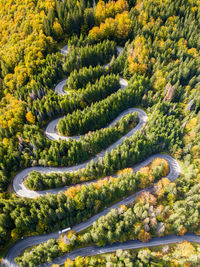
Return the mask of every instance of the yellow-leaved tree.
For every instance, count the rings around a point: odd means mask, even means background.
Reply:
[[[126,38],[129,34],[131,30],[131,21],[130,19],[127,11],[122,12],[124,13],[117,14],[115,18],[107,18],[104,23],[101,23],[99,27],[96,26],[91,29],[88,35],[98,41],[104,39],[111,39],[115,38],[122,39]]]
[[[95,11],[95,20],[97,24],[99,24],[105,21],[107,17],[108,18],[113,18],[118,14],[123,12],[124,11],[128,11],[129,6],[126,0],[119,0],[115,2],[116,1],[110,1],[107,3],[103,2],[105,1],[100,0],[96,6]]]
[[[0,127],[1,127],[7,130],[13,131],[14,130],[16,132],[21,130],[22,129],[25,117],[25,103],[22,101],[16,99],[15,97],[8,93],[5,97],[3,97],[0,103]]]
[[[30,112],[32,111],[30,111],[26,113],[26,120],[31,124],[35,124],[35,116]]]
[[[129,49],[128,58],[129,70],[131,74],[138,73],[139,73],[143,74],[147,72],[149,59],[150,52],[147,46],[147,42],[144,36],[136,36],[135,40],[134,40]]]
[[[56,37],[60,38],[61,36],[62,38],[63,32],[62,26],[57,22],[59,21],[55,21],[53,25],[53,29],[54,33],[56,36]]]

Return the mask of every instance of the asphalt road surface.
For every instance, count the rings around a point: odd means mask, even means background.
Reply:
[[[34,198],[40,195],[44,195],[48,193],[56,194],[61,191],[65,191],[68,187],[52,189],[43,191],[33,191],[28,189],[23,182],[30,172],[34,170],[44,173],[59,172],[70,172],[75,171],[79,169],[85,168],[88,163],[92,160],[97,161],[100,157],[104,157],[105,153],[109,152],[113,149],[118,145],[122,144],[125,138],[132,136],[137,131],[141,129],[146,122],[147,120],[147,115],[143,110],[136,108],[131,108],[127,110],[126,110],[119,115],[108,127],[116,123],[116,120],[118,120],[124,116],[129,113],[137,112],[139,116],[139,122],[136,127],[135,127],[125,135],[117,141],[111,145],[105,150],[101,151],[101,152],[91,159],[81,164],[70,167],[42,167],[38,166],[34,167],[30,167],[23,170],[16,175],[13,180],[13,188],[17,195],[21,196],[22,197]]]
[[[183,236],[181,236],[171,235],[163,237],[157,238],[153,238],[149,241],[145,243],[136,240],[132,240],[122,243],[116,243],[112,245],[108,245],[104,247],[100,247],[96,246],[85,247],[81,249],[76,250],[61,257],[55,259],[53,262],[40,265],[43,267],[49,267],[53,264],[64,264],[68,257],[72,260],[76,258],[78,256],[88,256],[113,252],[119,249],[127,250],[130,249],[135,249],[149,247],[157,246],[161,245],[165,245],[173,243],[179,243],[186,240],[190,242],[200,243],[200,236],[198,236],[194,234],[187,234]]]
[[[63,116],[51,121],[47,126],[45,132],[46,136],[51,140],[64,140],[68,141],[70,138],[78,140],[80,139],[81,135],[79,136],[68,137],[66,136],[62,136],[57,133],[56,128],[59,121],[61,119],[67,116]],[[67,93],[63,92],[63,88],[65,85],[65,83],[66,79],[62,81],[56,86],[57,93],[58,91],[60,95],[61,94],[65,94]],[[127,87],[128,83],[125,79],[120,78],[119,85],[120,83],[120,87],[119,90],[125,89]],[[106,127],[106,128],[111,126],[122,117],[125,115],[122,115],[122,116],[114,120],[114,122],[113,122]]]
[[[184,236],[175,236],[175,235],[159,238],[152,238],[149,242],[145,243],[134,240],[122,243],[118,243],[102,247],[92,246],[79,249],[56,259],[51,263],[41,265],[43,266],[51,266],[52,263],[62,264],[69,258],[73,259],[78,256],[85,256],[112,252],[118,249],[131,249],[154,246],[180,242],[184,240],[200,243],[200,237],[193,234],[187,234]],[[24,197],[32,198],[49,193],[56,194],[67,189],[67,187],[42,191],[32,191],[26,188],[23,182],[29,173],[34,170],[47,173],[54,172],[58,172],[75,171],[79,169],[84,168],[91,159],[86,162],[72,167],[61,168],[47,167],[35,167],[27,168],[17,174],[13,181],[13,186],[14,190],[19,196]],[[59,236],[58,232],[49,234],[29,237],[18,241],[8,252],[4,260],[3,266],[7,266],[12,267],[17,265],[14,260],[23,250],[29,247],[46,241],[52,238],[58,238]],[[122,143],[124,139],[133,135],[136,131],[141,130],[144,125],[147,121],[147,115],[143,110],[136,108],[131,108],[124,111],[109,125],[107,127],[111,126],[122,117],[131,112],[138,112],[139,118],[139,122],[135,128],[130,131],[124,136],[105,150],[95,156],[92,160],[96,161],[105,155],[106,151],[110,152],[114,148]],[[169,168],[169,173],[166,177],[172,181],[176,179],[180,176],[181,170],[180,166],[177,161],[170,156],[165,154],[155,154],[144,161],[133,166],[133,170],[136,171],[147,165],[156,158],[163,158],[168,162]],[[143,191],[152,191],[152,187],[137,192],[125,198],[83,222],[72,227],[74,231],[78,232],[83,230],[90,226],[95,221],[102,216],[106,215],[111,209],[116,208],[122,204],[126,205],[132,202],[138,194],[139,194]],[[62,138],[56,134],[56,128],[57,120],[51,122],[46,129],[46,136],[53,140],[58,140]],[[63,87],[66,81],[64,80],[58,84],[55,89],[60,94],[65,94]],[[61,49],[61,53],[65,55],[68,53],[68,47],[66,46]],[[121,89],[125,88],[127,84],[126,80],[121,79]],[[123,50],[122,48],[118,47],[119,54],[121,54]],[[75,136],[70,138],[78,139],[79,137]]]
[[[58,232],[49,234],[37,236],[33,236],[19,241],[11,248],[6,256],[4,266],[17,266],[14,260],[22,251],[31,246],[47,241],[48,239],[55,238],[57,239],[59,236]],[[94,221],[107,214],[111,209],[116,208],[123,204],[127,205],[133,201],[137,195],[138,195],[143,191],[152,191],[152,187],[137,192],[125,198],[111,206],[107,208],[85,221],[79,224],[72,227],[72,230],[78,232],[83,230],[92,225]],[[144,161],[133,166],[133,170],[136,171],[152,162],[153,159],[158,158],[162,158],[167,160],[170,169],[168,174],[166,177],[172,181],[178,178],[181,172],[181,169],[177,161],[170,156],[165,154],[155,154],[150,157]],[[108,252],[111,250],[108,249],[115,249],[113,251],[120,248],[126,247],[129,242],[124,243],[113,246],[107,246],[104,248],[99,248],[95,246],[94,247],[84,248],[75,252],[70,253],[69,255],[71,257],[90,255],[98,254]],[[152,241],[145,243],[145,244],[138,241],[131,241],[131,248],[138,248],[142,246],[144,247],[150,245]],[[55,263],[60,262],[60,265],[68,256],[68,255],[62,257],[55,260]],[[164,244],[159,240],[169,240],[167,239],[156,238],[155,241],[154,245]],[[170,243],[179,242],[175,240],[180,240],[180,237],[172,236],[174,238],[170,239]],[[195,240],[199,240],[200,237],[195,236]],[[181,240],[185,240],[183,236]],[[52,266],[50,264],[45,266]]]

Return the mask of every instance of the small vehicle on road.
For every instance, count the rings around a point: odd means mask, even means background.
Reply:
[[[71,227],[67,227],[69,228],[66,228],[57,232],[60,234],[70,231],[68,230],[71,230]]]

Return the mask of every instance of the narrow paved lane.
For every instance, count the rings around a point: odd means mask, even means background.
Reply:
[[[68,94],[68,92],[64,90],[64,88],[66,84],[67,78],[64,79],[56,85],[55,89],[54,91],[58,93],[60,95],[64,95]],[[120,79],[120,89],[123,89],[127,87],[128,83],[125,79],[121,78]]]
[[[137,241],[131,241],[120,244],[116,244],[100,248],[96,246],[88,247],[74,251],[59,258],[55,259],[53,263],[63,264],[68,257],[72,259],[78,256],[82,256],[98,254],[114,251],[119,248],[126,249],[137,248],[179,242],[187,238],[194,242],[199,242],[199,238],[194,235],[187,235],[183,237],[170,236],[162,238],[153,238],[150,242],[144,243]],[[61,191],[65,191],[68,187],[42,191],[32,191],[27,189],[24,184],[23,181],[31,171],[36,170],[36,171],[48,173],[53,172],[58,172],[75,171],[79,169],[84,168],[91,159],[84,163],[76,166],[63,168],[45,167],[33,167],[25,169],[16,175],[13,181],[13,186],[14,190],[19,196],[24,197],[32,198],[49,193],[56,194]],[[3,266],[7,266],[12,267],[17,265],[14,260],[26,248],[46,241],[52,238],[58,238],[59,236],[58,232],[49,234],[29,237],[19,241],[8,251]],[[116,142],[94,157],[92,160],[96,161],[105,155],[106,151],[109,152],[118,145],[120,145],[124,140],[126,138],[134,135],[136,131],[141,130],[144,125],[147,121],[147,114],[142,110],[138,108],[130,108],[121,113],[108,127],[113,125],[122,117],[131,112],[138,112],[139,118],[139,122],[135,128],[130,131]],[[102,216],[106,215],[111,209],[116,208],[120,205],[123,204],[127,205],[133,201],[137,195],[144,191],[151,191],[152,187],[137,192],[107,208],[85,221],[71,228],[77,232],[81,231],[92,225],[92,223]],[[154,159],[159,157],[165,159],[168,163],[170,170],[167,177],[172,181],[178,178],[181,172],[181,168],[177,161],[170,156],[165,154],[155,154],[144,161],[133,166],[133,170],[136,171],[150,163]],[[49,124],[46,130],[46,135],[49,139],[58,140],[62,138],[56,134],[56,129],[57,121],[55,120]],[[64,80],[58,84],[55,89],[60,94],[65,94],[63,87],[66,81]],[[68,53],[68,47],[66,46],[61,49],[61,53],[65,55]],[[121,89],[125,88],[127,84],[126,80],[121,79]],[[117,47],[119,55],[121,54],[124,48]],[[75,136],[70,138],[78,139],[81,137]],[[44,266],[51,266],[52,263],[43,265]],[[67,140],[68,140],[68,137],[63,137]]]
[[[65,85],[67,80],[67,78],[64,79],[56,85],[55,89],[55,93],[56,92],[60,95],[64,95],[68,94],[68,92],[64,90]],[[121,78],[120,79],[120,88],[123,89],[128,85],[127,81],[125,79]],[[68,53],[68,45],[64,46],[61,50],[61,52],[63,55],[67,55]],[[121,55],[123,51],[123,47],[117,46],[117,49],[118,55]],[[110,66],[108,65],[111,63],[108,63],[102,66],[105,68],[106,70],[106,68]]]
[[[58,232],[39,236],[32,236],[18,242],[11,248],[6,256],[7,265],[3,266],[17,266],[14,260],[20,253],[28,247],[44,242],[52,238],[58,238],[59,236]],[[125,198],[120,201],[109,207],[104,209],[104,210],[85,221],[73,227],[72,226],[72,230],[79,232],[83,230],[92,225],[94,221],[98,220],[102,216],[104,216],[109,213],[111,209],[116,208],[124,203],[126,205],[130,203],[135,199],[137,195],[144,191],[152,191],[152,187],[137,192]],[[170,168],[168,175],[166,177],[172,181],[176,180],[180,176],[181,170],[180,166],[177,161],[170,156],[165,154],[154,154],[144,161],[133,166],[133,170],[136,171],[152,162],[156,158],[162,158],[167,161]],[[89,253],[91,248],[83,249],[83,254],[77,254],[81,251],[79,250],[73,255],[80,255],[84,256],[86,251]],[[100,253],[101,250],[105,252],[101,247],[98,251],[94,249],[94,255],[96,251]],[[149,242],[147,243],[140,243],[148,247]],[[127,243],[127,242],[117,246],[117,249],[123,245]],[[135,247],[134,242],[136,242],[136,246],[139,241],[134,241],[133,244]],[[60,259],[62,260],[66,258],[66,255]],[[92,253],[87,255],[93,255]],[[47,265],[50,266],[52,265]]]
[[[88,163],[92,160],[96,161],[101,157],[105,156],[105,152],[109,152],[113,149],[118,145],[122,144],[125,138],[129,137],[135,134],[136,131],[140,130],[147,121],[147,115],[143,110],[136,108],[131,108],[121,113],[108,127],[111,125],[115,124],[117,120],[118,120],[124,116],[129,113],[137,112],[139,116],[139,122],[135,128],[134,128],[121,138],[117,141],[111,145],[105,150],[101,151],[101,153],[100,153],[91,159],[81,164],[70,167],[39,167],[41,166],[27,168],[23,170],[16,175],[13,180],[13,188],[17,195],[21,196],[22,197],[34,198],[40,195],[44,195],[48,193],[56,194],[60,191],[65,191],[68,187],[52,189],[43,191],[33,191],[28,189],[23,182],[24,180],[28,175],[31,171],[35,170],[42,173],[61,172],[70,172],[75,171],[79,169],[85,168]],[[55,131],[55,127],[52,131],[52,132]]]
[[[56,92],[60,95],[65,95],[66,93],[66,91],[64,89],[67,79],[66,77],[65,79],[64,79],[56,85],[54,92],[55,91]]]
[[[78,140],[79,140],[81,136],[77,136],[69,137],[59,135],[56,130],[57,125],[60,119],[61,119],[67,116],[63,116],[51,121],[47,126],[45,131],[45,135],[51,140],[64,140],[68,141],[71,138]],[[67,93],[63,91],[63,86],[64,88],[65,84],[66,79],[62,81],[57,85],[55,90],[60,94],[65,94]],[[125,79],[120,78],[120,86],[119,90],[125,89],[127,87],[128,83]],[[115,120],[106,127],[107,128],[114,125],[117,121],[125,115],[129,113],[131,112],[129,112],[125,114],[125,113],[120,114]],[[84,136],[83,134],[82,136]]]
[[[157,238],[153,238],[149,241],[145,243],[140,241],[134,240],[129,241],[122,243],[116,243],[112,245],[108,245],[104,247],[92,246],[76,250],[61,257],[55,259],[53,262],[40,265],[42,267],[49,267],[53,265],[51,264],[64,264],[68,257],[72,260],[76,258],[78,256],[83,256],[81,257],[100,254],[109,253],[116,251],[118,249],[124,249],[122,250],[131,249],[135,249],[149,247],[164,245],[170,244],[173,243],[179,243],[186,240],[190,242],[200,243],[200,236],[198,236],[194,234],[187,234],[183,236],[181,236],[171,235],[163,237]]]

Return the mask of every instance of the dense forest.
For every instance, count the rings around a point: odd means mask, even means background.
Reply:
[[[95,212],[101,208],[101,202],[108,203],[132,192],[137,188],[144,188],[148,186],[153,184],[155,180],[157,180],[168,173],[169,169],[167,162],[164,160],[156,159],[149,166],[142,169],[136,174],[130,169],[125,169],[121,172],[119,172],[117,178],[110,178],[108,182],[105,178],[93,184],[87,188],[83,184],[83,186],[72,187],[68,189],[65,193],[66,200],[76,199],[76,209],[81,211],[80,212],[79,216],[87,210],[88,212],[93,210]],[[87,233],[82,237],[76,237],[74,232],[72,231],[68,233],[67,237],[70,242],[68,245],[63,240],[65,236],[60,236],[59,241],[53,240],[54,244],[54,248],[51,252],[49,249],[49,244],[50,240],[42,244],[45,248],[43,250],[45,256],[42,260],[37,254],[41,252],[41,244],[34,249],[34,253],[31,252],[24,255],[20,260],[22,266],[26,266],[27,262],[27,258],[29,263],[33,262],[36,265],[42,262],[45,262],[48,258],[52,259],[61,255],[65,252],[69,251],[74,247],[78,246],[77,241],[79,240],[79,245],[86,244],[90,243],[91,237]],[[110,220],[111,226],[116,219],[115,218],[119,211],[115,211],[115,216],[113,216],[113,211],[106,216],[109,216],[108,221]],[[126,211],[126,206],[122,205],[119,209],[123,211],[119,214],[123,214],[124,208]],[[132,227],[134,219],[134,218],[127,220],[130,222],[130,226]],[[101,220],[104,220],[105,226],[107,222],[102,216]],[[100,230],[98,235],[103,236]],[[106,243],[100,243],[100,240],[99,245],[105,245]],[[151,180],[148,180],[149,176],[151,176]],[[137,236],[142,239],[142,235]],[[113,242],[118,241],[113,238]],[[93,224],[92,228],[96,226]],[[88,192],[87,195],[84,193]],[[130,213],[128,214],[132,217]],[[121,234],[119,232],[119,237]]]
[[[43,262],[50,262],[55,258],[77,248],[95,244],[99,246],[136,239],[146,242],[153,237],[166,236],[170,234],[183,235],[188,231],[200,235],[199,189],[200,185],[200,96],[200,0],[142,0],[101,0],[97,1],[89,0],[28,0],[22,1],[0,0],[0,243],[1,257],[4,257],[12,245],[23,237],[49,233],[78,224],[96,214],[112,204],[138,191],[143,190],[132,203],[112,210],[105,216],[101,217],[82,233],[71,231],[57,239],[52,239],[35,247],[33,253],[26,251],[15,260],[22,266],[35,266]],[[188,264],[187,257],[193,265],[199,263],[199,250],[198,245],[185,242],[162,251],[148,248],[132,251],[117,251],[113,254],[85,258],[80,256],[73,261],[68,259],[64,266],[112,266],[117,262],[118,266],[139,266],[151,264],[162,264],[166,266]],[[167,178],[170,168],[163,159],[158,159],[136,173],[131,168],[156,153],[170,154],[181,165],[181,175],[174,182]],[[46,194],[33,198],[21,197],[15,193],[14,181],[23,169],[33,167],[22,182],[28,190],[37,191],[72,186],[56,194]],[[128,109],[137,107],[146,112],[148,119],[134,134],[128,134],[140,125],[140,115],[136,112],[130,112],[115,121],[118,116]],[[36,167],[66,167],[77,166],[86,162],[86,166],[75,171],[47,172],[40,172]],[[47,126],[54,120],[59,120],[54,130],[60,138],[53,140],[48,138],[46,132]],[[63,81],[63,94],[59,94],[55,88]],[[101,156],[101,152],[113,145],[113,148]],[[63,45],[67,47],[65,53],[61,53]],[[125,78],[128,85],[121,86]],[[153,188],[151,192],[146,189]]]

